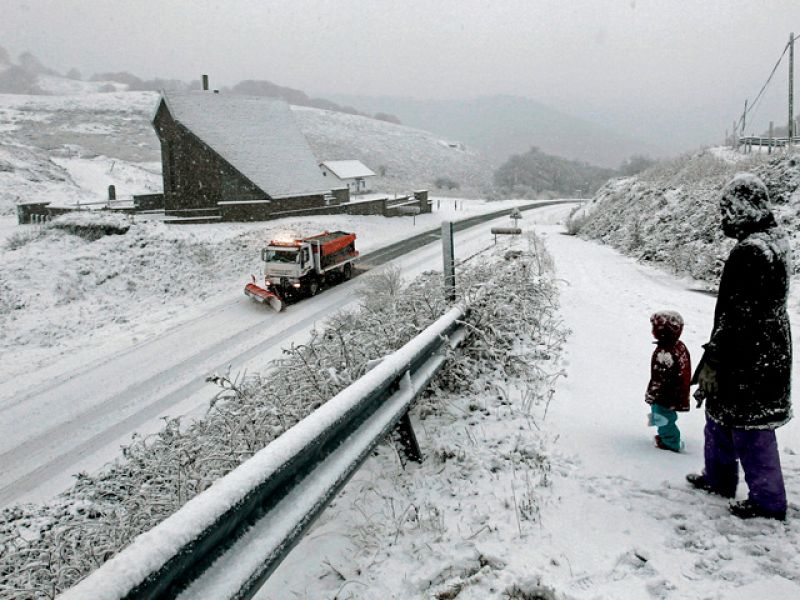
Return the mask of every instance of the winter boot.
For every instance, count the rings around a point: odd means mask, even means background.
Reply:
[[[743,519],[749,519],[759,517],[784,521],[786,517],[785,511],[770,510],[757,505],[750,500],[748,499],[737,502],[730,503],[729,510],[733,515]]]
[[[691,474],[686,475],[687,482],[697,489],[727,498],[734,498],[736,492],[732,491],[718,490],[708,481],[704,475],[691,473]]]
[[[679,443],[679,447],[675,448],[669,446],[664,443],[660,435],[655,435],[654,437],[655,445],[658,449],[667,450],[674,452],[679,453],[684,449],[684,443],[682,442]]]

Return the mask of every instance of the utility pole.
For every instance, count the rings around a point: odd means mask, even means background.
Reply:
[[[744,109],[742,117],[742,127],[741,129],[743,138],[745,135],[747,107],[748,102],[749,101],[745,100]]]
[[[788,144],[791,145],[791,141],[794,133],[793,129],[794,127],[793,91],[794,59],[794,34],[791,32],[789,40],[789,63],[788,98]]]

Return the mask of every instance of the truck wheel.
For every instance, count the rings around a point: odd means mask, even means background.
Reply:
[[[312,280],[309,284],[309,295],[313,297],[314,296],[318,293],[319,289],[319,284],[317,280]]]
[[[343,276],[345,280],[349,280],[352,276],[352,264],[348,263],[344,265],[343,270]]]

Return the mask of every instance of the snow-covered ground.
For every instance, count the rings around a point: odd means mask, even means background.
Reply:
[[[268,223],[177,226],[137,221],[124,236],[108,236],[91,242],[59,230],[28,226],[0,226],[0,234],[8,228],[31,238],[18,249],[0,249],[0,323],[5,334],[0,342],[0,374],[5,382],[0,394],[0,501],[42,500],[68,486],[74,472],[96,469],[115,457],[132,432],[148,433],[161,426],[161,416],[201,412],[217,390],[203,381],[206,375],[231,363],[236,369],[265,364],[268,351],[279,354],[280,348],[301,337],[318,321],[355,299],[352,287],[338,286],[312,300],[299,303],[278,315],[246,298],[241,291],[252,273],[260,273],[259,247],[279,230],[291,229],[307,235],[327,228],[357,231],[357,247],[364,254],[438,225],[444,220],[457,220],[519,204],[515,201],[499,202],[445,199],[435,202],[433,214],[397,218],[340,216],[281,220]],[[415,270],[438,267],[441,259],[412,260]],[[487,246],[492,238],[484,230],[482,244]]]
[[[800,598],[800,424],[796,419],[778,431],[790,506],[786,524],[759,519],[745,522],[728,514],[726,500],[688,488],[683,476],[702,469],[704,416],[696,409],[678,419],[687,447],[681,455],[654,448],[653,431],[645,425],[648,406],[643,402],[652,350],[649,315],[658,308],[680,310],[687,324],[683,337],[696,362],[711,328],[715,298],[693,290],[697,282],[677,278],[585,240],[563,235],[564,206],[537,212],[538,229],[553,257],[561,291],[561,315],[572,332],[562,360],[566,376],[557,380],[553,401],[525,415],[525,397],[512,396],[510,405],[490,392],[473,407],[455,397],[448,416],[424,420],[416,429],[427,458],[423,465],[401,468],[392,452],[384,449],[371,459],[259,593],[260,600],[294,598],[412,598],[598,600],[680,599],[751,600],[755,598],[786,600]],[[800,347],[797,284],[790,299],[795,348]],[[738,497],[747,495],[743,482]]]

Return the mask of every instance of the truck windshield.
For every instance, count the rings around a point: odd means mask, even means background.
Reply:
[[[267,249],[264,258],[265,262],[272,262],[295,263],[298,259],[298,253],[296,249],[285,249],[277,250]]]

